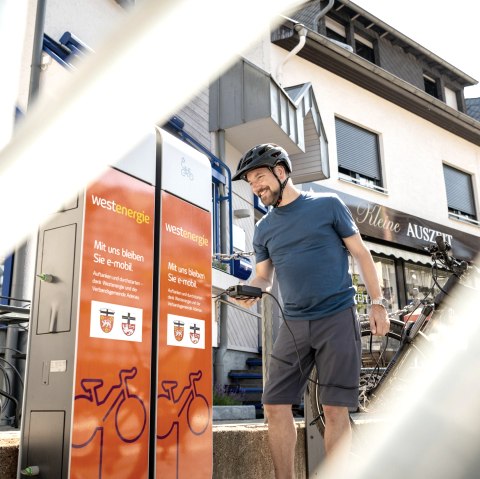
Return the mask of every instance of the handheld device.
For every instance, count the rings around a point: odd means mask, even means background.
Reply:
[[[261,288],[245,285],[241,285],[230,286],[226,291],[227,295],[231,297],[240,300],[245,300],[255,298],[261,298],[263,293]]]

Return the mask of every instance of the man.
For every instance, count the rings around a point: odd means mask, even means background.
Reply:
[[[256,225],[253,242],[256,256],[256,274],[250,284],[268,292],[271,288],[275,270],[282,295],[285,318],[288,324],[282,323],[272,351],[269,372],[262,400],[268,421],[269,441],[277,479],[294,478],[294,454],[296,439],[296,430],[292,413],[292,404],[300,404],[312,366],[316,363],[321,389],[321,400],[325,416],[325,448],[328,455],[341,439],[350,441],[351,435],[348,408],[358,406],[358,389],[361,359],[361,343],[354,298],[354,290],[348,268],[347,249],[357,262],[372,302],[370,321],[372,334],[385,335],[389,329],[389,322],[373,260],[361,237],[349,211],[336,194],[304,194],[296,188],[289,176],[293,168],[285,150],[274,144],[261,144],[246,152],[240,161],[233,180],[245,179],[265,206],[274,206]],[[245,307],[251,307],[256,300],[237,301]]]

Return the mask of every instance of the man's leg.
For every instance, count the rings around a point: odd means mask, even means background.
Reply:
[[[344,452],[348,453],[351,443],[352,434],[349,415],[349,411],[347,407],[323,405],[325,420],[325,431],[324,435],[325,451],[328,456],[341,445]]]
[[[271,405],[265,404],[264,406],[268,421],[268,437],[270,449],[274,466],[276,479],[292,479],[295,477],[294,470],[294,465],[295,449],[297,436],[295,424],[293,418],[292,409],[292,405]]]

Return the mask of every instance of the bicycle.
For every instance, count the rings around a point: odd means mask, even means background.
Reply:
[[[428,347],[429,337],[435,333],[434,326],[441,314],[445,313],[450,306],[446,300],[453,288],[464,283],[475,267],[463,260],[459,260],[450,254],[451,246],[445,242],[442,236],[436,236],[436,243],[427,249],[433,261],[432,272],[433,285],[422,300],[418,300],[398,311],[389,314],[390,322],[390,330],[385,337],[372,336],[367,314],[360,318],[360,330],[362,341],[362,363],[360,379],[358,407],[350,410],[350,422],[354,425],[353,415],[379,410],[383,407],[388,408],[388,404],[381,404],[381,399],[386,390],[404,384],[399,379],[402,367],[413,352],[419,353],[415,358],[417,362],[421,362],[423,349]],[[314,368],[309,378],[309,394],[313,417],[310,425],[316,424],[323,437],[325,430],[325,424],[322,406],[319,399],[320,384],[318,384],[316,368]],[[450,275],[443,288],[438,281],[439,267]],[[440,291],[432,300],[431,296],[435,285]],[[413,320],[414,313],[421,307],[420,314]],[[403,378],[408,377],[408,371],[403,371]],[[420,337],[422,344],[418,345]]]

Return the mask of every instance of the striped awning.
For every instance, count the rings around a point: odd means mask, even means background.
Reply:
[[[404,260],[410,262],[423,264],[427,265],[431,265],[432,263],[430,256],[428,254],[424,255],[417,253],[408,251],[393,247],[375,243],[367,241],[363,241],[372,254],[376,253],[403,259]]]

